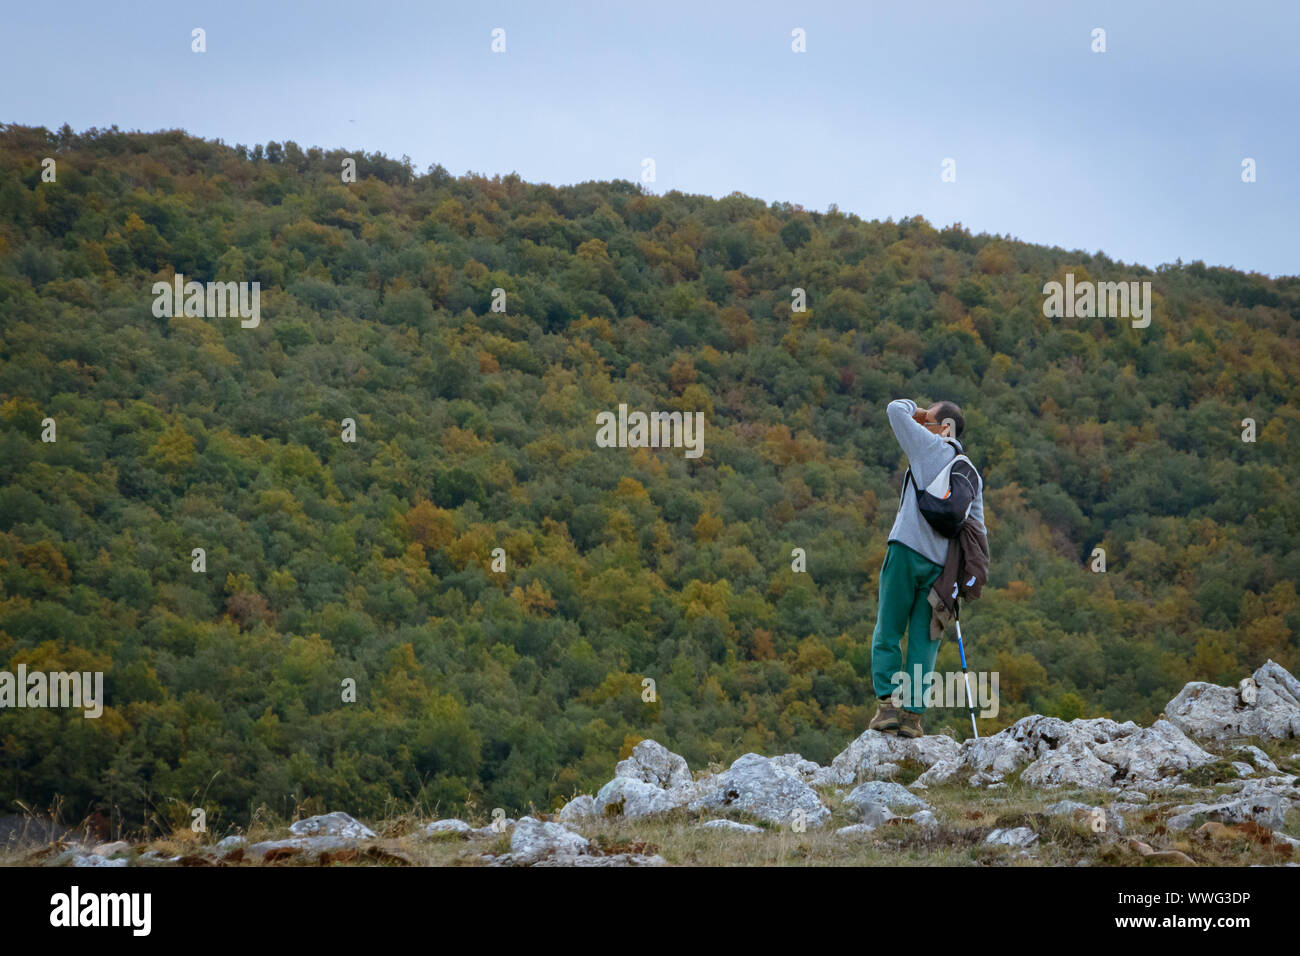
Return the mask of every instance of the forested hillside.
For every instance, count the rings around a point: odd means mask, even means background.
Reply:
[[[1300,283],[1195,264],[1147,268],[914,220],[880,222],[745,197],[656,196],[622,180],[557,188],[362,155],[272,143],[249,150],[170,133],[6,127],[0,138],[0,669],[104,670],[108,705],[99,720],[60,710],[0,710],[0,813],[62,801],[72,818],[100,807],[128,826],[188,825],[191,807],[206,806],[210,828],[307,807],[375,815],[418,802],[449,812],[548,810],[576,790],[594,791],[636,740],[652,736],[696,764],[796,751],[824,764],[864,728],[873,710],[869,668],[876,583],[905,463],[884,417],[889,399],[956,400],[967,412],[966,448],[982,472],[993,566],[989,590],[962,615],[972,668],[1000,672],[1002,708],[989,733],[1030,712],[1150,721],[1189,679],[1233,683],[1269,658],[1300,669],[1300,506],[1293,486],[1300,462]],[[1077,280],[1152,282],[1152,322],[1043,316],[1043,284],[1072,272]],[[704,453],[596,446],[597,413],[628,409],[704,412]],[[261,319],[155,316],[153,284],[177,274],[194,281],[261,282]],[[926,727],[965,733],[965,712],[932,711]],[[958,670],[956,644],[944,643],[939,669]],[[358,182],[340,181],[346,157],[356,158]],[[192,549],[206,549],[206,572],[192,571]],[[1243,418],[1257,421],[1257,441],[1242,441]],[[791,311],[793,289],[806,290],[807,311]],[[42,442],[43,419],[55,419],[58,440]],[[807,573],[791,570],[794,548],[806,552]],[[1091,571],[1094,548],[1105,549],[1106,572]],[[44,158],[56,160],[57,181],[42,181]]]

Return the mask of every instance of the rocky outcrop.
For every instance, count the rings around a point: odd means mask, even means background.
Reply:
[[[594,814],[637,818],[683,809],[693,812],[744,813],[777,825],[801,824],[813,828],[821,826],[831,814],[809,782],[821,768],[797,754],[768,758],[753,753],[741,756],[725,771],[694,780],[684,759],[651,740],[639,742],[630,758],[618,763],[615,777],[602,787],[594,799]]]
[[[1232,738],[1251,737],[1268,740],[1300,737],[1300,681],[1271,659],[1233,689],[1203,682],[1189,682],[1166,706],[1165,713],[1169,721],[1185,733],[1203,741],[1221,741]]]
[[[951,781],[957,776],[976,786],[992,786],[1023,767],[1020,782],[1039,789],[1054,789],[1065,786],[1103,790],[1117,785],[1159,789],[1187,769],[1212,763],[1215,759],[1169,721],[1159,720],[1151,728],[1140,728],[1133,722],[1119,723],[1106,718],[1064,720],[1035,714],[996,734],[963,743],[955,756],[938,761],[917,779],[925,787]]]
[[[1066,817],[1089,828],[1098,844],[1129,849],[1145,860],[1190,864],[1196,861],[1179,850],[1159,850],[1127,834],[1124,813],[1136,834],[1194,831],[1188,839],[1256,840],[1289,857],[1300,841],[1281,831],[1300,800],[1297,775],[1278,768],[1300,768],[1300,755],[1281,745],[1277,761],[1242,737],[1272,740],[1300,735],[1300,682],[1271,660],[1235,688],[1189,683],[1150,728],[1104,718],[1069,720],[1033,714],[996,734],[959,743],[942,734],[909,739],[868,730],[860,735],[824,767],[795,753],[769,757],[747,752],[724,770],[693,775],[685,759],[652,739],[640,741],[596,795],[577,794],[551,818],[498,819],[477,829],[462,819],[439,819],[423,827],[428,837],[460,837],[470,842],[460,860],[495,866],[659,866],[666,861],[643,841],[609,845],[609,822],[675,813],[704,840],[721,841],[726,833],[761,842],[769,831],[826,828],[838,799],[837,816],[850,824],[834,830],[839,838],[880,838],[886,833],[917,841],[916,827],[931,828],[919,845],[955,839],[1011,847],[1013,857],[1033,856],[1063,836],[1060,826],[1042,826],[1051,817]],[[332,812],[292,823],[289,837],[250,844],[240,835],[182,857],[152,849],[142,853],[123,841],[91,847],[56,841],[30,855],[44,865],[85,867],[143,865],[223,866],[246,862],[417,862],[364,824],[343,812]],[[995,789],[1017,782],[1041,790],[1072,788],[1108,794],[1089,803],[1059,799],[1038,811],[999,818],[997,829],[972,828],[953,810],[952,791],[926,799],[928,789],[947,783]],[[509,852],[496,852],[508,833]],[[427,846],[441,858],[447,848]]]
[[[944,735],[931,735],[918,738],[905,738],[868,729],[850,743],[848,747],[833,759],[830,767],[817,769],[809,774],[809,782],[815,786],[850,786],[861,780],[880,780],[895,777],[905,762],[929,768],[941,763],[958,759],[960,748],[952,738]]]

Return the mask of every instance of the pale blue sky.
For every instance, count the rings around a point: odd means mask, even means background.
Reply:
[[[959,220],[969,228],[1154,266],[1180,258],[1274,274],[1300,274],[1300,109],[1300,2],[1007,0],[987,2],[796,3],[647,0],[643,3],[277,2],[120,3],[74,0],[54,6],[6,1],[0,28],[0,123],[181,129],[234,144],[276,140],[410,156],[420,171],[436,161],[453,172],[509,173],[556,184],[618,178],[639,181],[643,156],[657,161],[656,192],[741,193],[824,211],[830,203],[870,219],[921,214],[939,227]],[[1108,53],[1090,52],[1092,28],[1106,28]],[[207,53],[190,52],[190,30],[207,29]],[[1257,160],[1258,182],[1241,183],[1242,158]],[[490,52],[492,28],[506,29],[507,53]],[[944,157],[957,160],[957,183],[939,181]],[[807,54],[790,51],[794,27],[807,30]]]

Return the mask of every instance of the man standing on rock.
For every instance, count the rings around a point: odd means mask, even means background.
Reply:
[[[953,402],[943,400],[923,410],[909,399],[896,399],[887,406],[887,415],[894,433],[907,458],[913,481],[905,478],[896,519],[890,531],[884,563],[880,572],[878,614],[872,645],[873,690],[878,698],[878,709],[868,728],[912,738],[923,735],[920,716],[924,711],[922,691],[926,676],[933,672],[940,640],[931,640],[931,604],[927,594],[943,570],[951,541],[933,529],[919,510],[919,489],[926,488],[962,450],[959,440],[965,429],[961,409]],[[900,709],[893,701],[896,685],[894,677],[901,672],[909,678],[911,693]],[[984,533],[982,482],[976,492],[968,517]],[[905,632],[908,638],[905,663],[901,646]],[[921,682],[914,680],[919,668]]]

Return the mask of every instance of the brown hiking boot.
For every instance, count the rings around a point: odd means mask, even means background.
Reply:
[[[900,714],[900,718],[897,732],[899,736],[910,738],[917,738],[923,736],[924,732],[921,724],[920,715],[903,709]]]
[[[869,723],[868,729],[881,731],[887,733],[896,733],[900,725],[900,709],[894,705],[890,699],[883,698],[879,700],[876,714]]]

